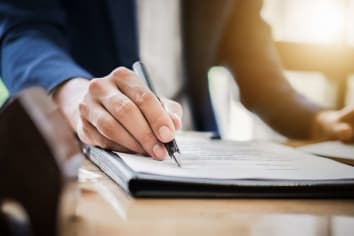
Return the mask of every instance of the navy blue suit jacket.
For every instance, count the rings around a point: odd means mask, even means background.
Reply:
[[[125,66],[130,67],[133,62],[138,59],[137,36],[136,32],[135,1],[127,0],[105,0],[101,1],[85,0],[1,0],[0,9],[1,75],[11,94],[30,86],[40,86],[49,91],[62,82],[73,77],[80,77],[89,78],[102,76],[107,74],[117,66]]]
[[[92,78],[106,75],[119,66],[131,67],[132,63],[138,59],[138,50],[136,8],[134,0],[0,0],[0,73],[11,95],[25,88],[32,86],[40,86],[50,91],[62,82],[71,78],[77,77]],[[197,124],[196,129],[217,131],[216,123],[208,94],[201,105],[203,114],[196,110],[194,120]]]

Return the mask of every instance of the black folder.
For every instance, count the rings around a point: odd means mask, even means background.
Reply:
[[[276,180],[268,179],[264,180],[256,179],[231,179],[196,178],[168,176],[141,172],[137,172],[130,168],[118,154],[109,151],[94,147],[86,147],[86,156],[123,189],[135,197],[164,197],[175,198],[179,197],[186,198],[285,198],[350,198],[354,197],[354,179],[314,180]]]

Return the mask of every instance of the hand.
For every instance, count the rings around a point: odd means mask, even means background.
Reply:
[[[131,152],[139,153],[143,154],[147,153],[155,159],[163,160],[167,154],[167,151],[162,143],[169,142],[174,138],[175,130],[181,128],[181,120],[182,110],[180,104],[163,99],[166,111],[156,97],[139,78],[138,79],[135,73],[125,68],[118,68],[104,78],[94,79],[89,81],[81,78],[77,78],[67,81],[57,89],[53,95],[54,100],[59,106],[62,112],[78,135],[84,143],[118,151]]]
[[[323,111],[318,113],[315,119],[314,129],[312,134],[313,138],[318,139],[337,139],[346,142],[354,142],[354,107],[347,107],[343,109],[336,111]]]

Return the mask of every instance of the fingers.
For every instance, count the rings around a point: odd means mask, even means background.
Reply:
[[[173,122],[175,129],[178,130],[182,128],[182,124],[181,120],[183,113],[182,107],[179,103],[166,99],[162,99],[162,104],[163,102],[164,107],[168,113],[168,114]]]
[[[81,117],[85,120],[89,122],[100,134],[102,136],[106,139],[130,150],[139,153],[144,153],[143,149],[140,145],[127,131],[122,125],[118,122],[104,109],[98,104],[92,101],[86,101],[86,103],[80,104],[79,108]],[[87,129],[88,129],[87,133],[94,132],[86,124]],[[93,140],[99,141],[98,144],[102,144],[102,140],[97,138]],[[109,144],[104,143],[104,145],[98,145],[104,147]],[[91,104],[88,108],[87,104]]]
[[[343,121],[354,123],[354,107],[349,106],[347,107],[346,107],[340,111],[339,110],[340,120]]]
[[[177,114],[173,113],[174,114],[169,113],[169,115],[174,125],[175,129],[176,130],[180,130],[182,127],[182,122],[180,118]]]
[[[121,91],[134,103],[141,112],[151,128],[154,134],[160,141],[165,143],[171,141],[174,137],[175,130],[173,122],[167,113],[162,106],[160,101],[157,98],[136,75],[135,73],[126,70],[118,69],[111,73],[116,84]]]
[[[339,122],[336,126],[336,130],[335,130],[338,135],[337,137],[342,141],[354,141],[354,107],[347,106],[349,107],[346,107],[339,112]]]
[[[78,125],[77,129],[77,133],[80,140],[87,144],[95,146],[98,146],[107,149],[124,152],[132,152],[132,150],[130,150],[107,139],[98,132],[95,127],[91,125],[88,121],[81,120]]]
[[[316,122],[318,127],[317,131],[318,133],[316,136],[328,139],[337,139],[346,142],[350,142],[354,141],[354,109],[349,107],[348,107],[338,111],[332,110],[334,111],[324,111],[318,114]]]
[[[135,104],[128,98],[117,90],[115,93],[105,97],[101,99],[102,104],[110,113],[129,133],[144,149],[148,154],[157,159],[164,159],[167,154],[167,152],[162,144],[157,139],[143,115]]]
[[[182,110],[179,104],[172,102],[166,102],[171,112],[167,112],[157,98],[147,87],[143,82],[138,79],[136,74],[129,70],[124,68],[118,68],[105,78],[90,80],[85,88],[85,94],[80,99],[76,106],[79,116],[75,123],[78,123],[76,130],[81,140],[88,144],[120,151],[131,151],[139,153],[147,153],[155,159],[163,160],[167,155],[167,151],[162,143],[169,142],[174,138],[175,130],[181,128],[181,120]]]
[[[162,102],[165,108],[169,113],[174,114],[180,118],[181,118],[183,114],[183,110],[181,105],[178,103],[174,101],[164,98],[162,98]]]
[[[336,124],[335,124],[333,128],[333,132],[336,138],[342,141],[349,141],[354,139],[354,134],[353,127],[347,123],[341,122]]]

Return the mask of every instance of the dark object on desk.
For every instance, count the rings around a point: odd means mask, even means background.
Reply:
[[[27,214],[29,222],[23,225],[24,229],[20,232],[30,232],[30,235],[39,236],[58,235],[59,225],[63,224],[66,216],[70,215],[75,205],[77,176],[81,156],[79,147],[72,131],[55,105],[45,91],[39,88],[31,88],[24,91],[4,105],[0,111],[0,202],[5,205],[7,201],[15,202],[21,205]],[[6,214],[2,214],[1,230],[11,235],[20,235],[13,231],[13,220],[8,220]]]

